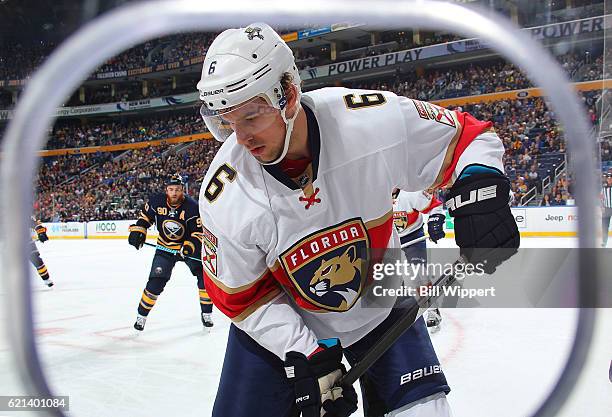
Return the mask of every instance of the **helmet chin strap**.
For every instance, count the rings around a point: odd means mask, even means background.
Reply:
[[[286,132],[284,142],[283,149],[280,155],[274,160],[270,162],[265,162],[257,161],[263,165],[273,165],[277,164],[284,159],[288,151],[291,136],[295,120],[299,112],[299,105],[294,114],[290,119],[286,118],[286,111],[287,107],[281,110],[281,115],[286,124]],[[299,104],[301,95],[298,91],[298,96],[295,104]]]

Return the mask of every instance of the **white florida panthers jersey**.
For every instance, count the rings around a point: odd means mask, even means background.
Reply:
[[[388,316],[389,308],[363,308],[359,301],[371,279],[364,271],[362,263],[369,249],[399,248],[399,238],[393,227],[392,189],[397,188],[413,191],[432,189],[451,182],[469,164],[478,163],[502,170],[503,145],[488,123],[478,121],[468,114],[447,110],[432,104],[397,96],[390,92],[326,88],[303,94],[302,103],[308,122],[308,140],[312,160],[304,172],[292,179],[277,166],[262,166],[237,142],[233,133],[222,145],[205,176],[200,195],[200,212],[204,226],[202,251],[206,288],[215,305],[239,327],[265,348],[283,359],[288,351],[298,351],[307,355],[317,349],[317,339],[337,337],[344,346],[349,346],[367,334]]]
[[[400,238],[407,236],[420,228],[423,224],[423,213],[430,215],[433,214],[444,214],[444,210],[441,202],[431,193],[426,191],[414,192],[408,192],[401,190],[393,200],[393,210],[394,224]]]

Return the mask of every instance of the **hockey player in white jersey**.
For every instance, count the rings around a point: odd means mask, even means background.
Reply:
[[[220,383],[213,411],[213,417],[288,416],[345,417],[357,410],[357,397],[353,386],[334,386],[345,371],[341,356],[355,364],[401,313],[390,308],[365,308],[360,301],[371,281],[362,264],[369,249],[399,248],[400,242],[393,226],[392,190],[397,187],[409,191],[432,189],[453,183],[449,198],[456,203],[449,212],[455,216],[456,242],[472,262],[479,261],[471,248],[519,247],[518,229],[508,206],[509,182],[502,172],[503,145],[488,122],[480,122],[471,116],[386,92],[327,88],[301,94],[299,75],[290,48],[268,25],[259,22],[246,28],[225,30],[212,43],[206,55],[198,88],[203,105],[201,112],[208,129],[223,143],[205,177],[200,195],[200,212],[204,224],[203,261],[207,289],[214,304],[232,320]],[[361,377],[366,416],[450,416],[446,395],[450,391],[421,318]],[[487,269],[492,270],[508,256],[488,250]],[[488,192],[473,200],[465,196],[484,187]]]
[[[432,242],[436,243],[445,237],[444,227],[445,215],[442,203],[434,194],[426,191],[411,192],[395,189],[393,193],[393,215],[395,228],[400,238],[400,244],[408,262],[413,263],[427,263],[427,250],[425,240],[414,241],[424,237],[424,214],[428,214],[427,223],[427,229],[428,237]],[[439,331],[442,319],[439,308],[432,308],[425,313],[426,326],[433,331]]]

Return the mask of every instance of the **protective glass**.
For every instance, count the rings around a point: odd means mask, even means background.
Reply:
[[[256,97],[248,101],[237,106],[219,110],[210,110],[205,103],[200,107],[200,113],[208,129],[218,141],[224,142],[232,133],[239,132],[244,135],[255,135],[261,133],[273,125],[280,111],[272,106],[262,97]]]

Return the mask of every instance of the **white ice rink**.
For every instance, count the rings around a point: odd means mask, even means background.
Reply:
[[[137,252],[123,240],[54,240],[38,246],[56,285],[51,291],[44,287],[32,268],[32,281],[35,293],[35,319],[39,350],[53,391],[59,395],[70,395],[70,415],[82,417],[154,417],[159,416],[210,417],[223,359],[229,322],[217,311],[214,316],[215,326],[210,333],[204,331],[200,322],[196,281],[182,263],[177,264],[174,274],[150,315],[144,332],[138,335],[132,328],[141,294],[148,276],[153,249],[146,247]],[[449,399],[456,417],[521,417],[530,415],[554,383],[567,356],[573,336],[577,311],[568,309],[454,309],[444,311],[443,328],[431,336],[452,389]],[[585,371],[562,417],[612,417],[612,384],[607,377],[612,355],[612,309],[600,309],[596,335]],[[2,328],[0,339],[0,395],[22,394],[8,349],[7,336]],[[523,239],[523,247],[558,247],[574,245],[573,239]],[[27,412],[0,412],[0,417],[5,415],[28,416]],[[0,303],[4,304],[7,295],[3,290],[0,294]],[[4,327],[5,319],[3,310],[0,324]]]

